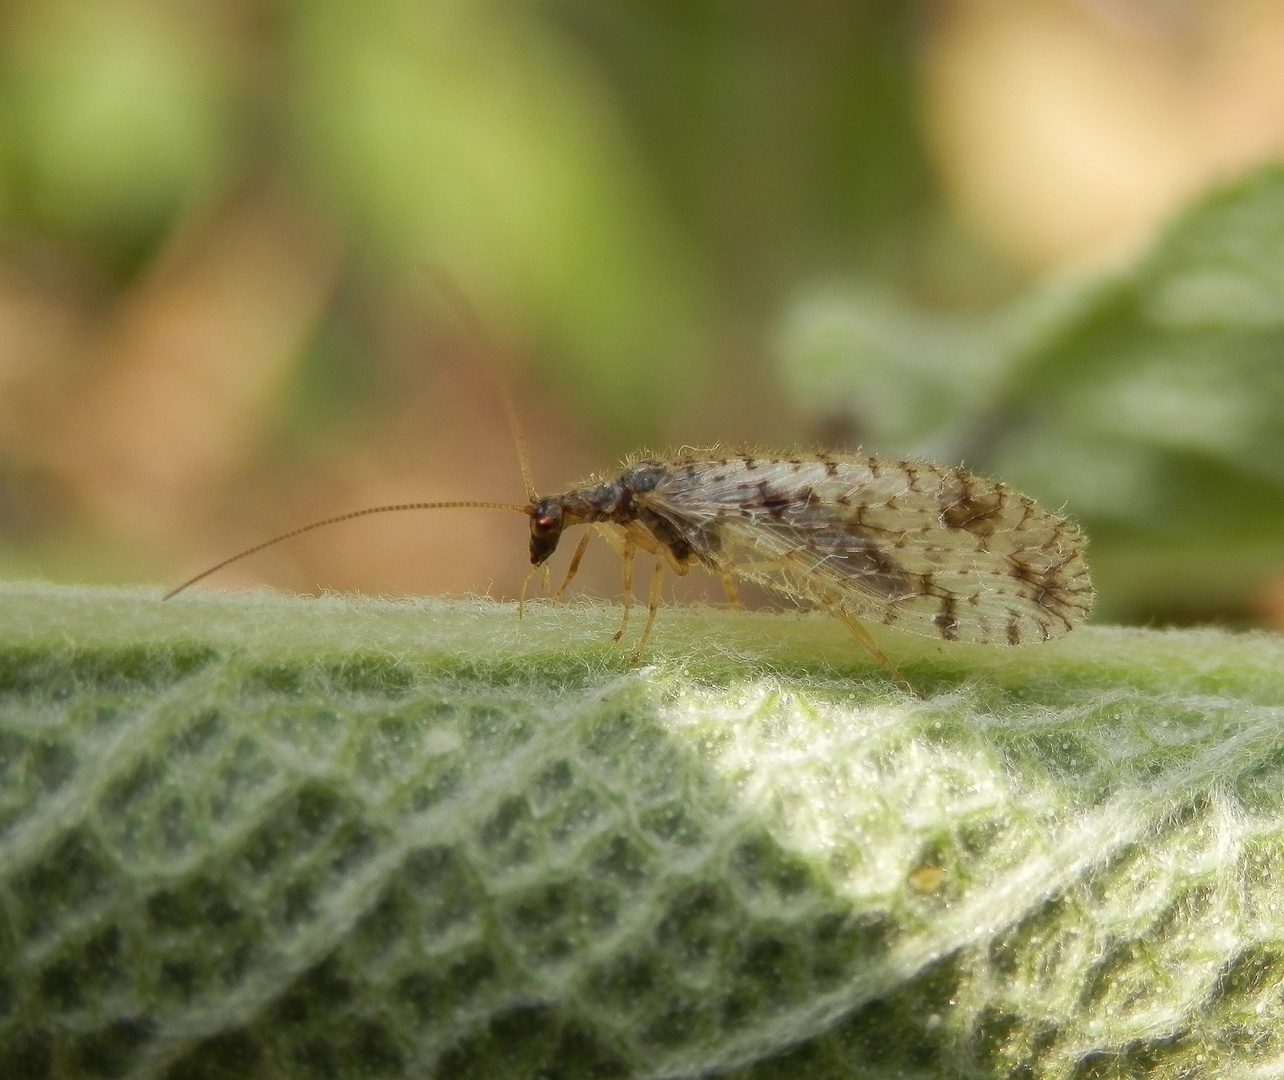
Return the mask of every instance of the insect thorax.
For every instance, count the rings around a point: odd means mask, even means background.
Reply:
[[[632,464],[616,479],[572,489],[560,495],[543,497],[534,503],[531,518],[531,562],[538,566],[550,557],[556,549],[563,529],[568,524],[595,522],[609,522],[624,525],[637,520],[647,513],[634,502],[634,495],[652,490],[668,472],[661,463],[648,460]]]

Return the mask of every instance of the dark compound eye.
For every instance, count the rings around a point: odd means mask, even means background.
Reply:
[[[563,526],[563,516],[560,506],[537,506],[531,518],[531,534],[538,537],[546,537],[559,532]]]

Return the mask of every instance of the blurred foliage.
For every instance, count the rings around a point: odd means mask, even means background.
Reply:
[[[382,0],[372,5],[317,2],[297,5],[291,54],[298,93],[296,117],[304,154],[346,220],[376,254],[394,263],[438,262],[469,280],[491,278],[502,292],[515,291],[545,314],[554,342],[549,354],[562,357],[590,402],[617,423],[638,428],[634,413],[644,416],[658,405],[654,389],[670,384],[694,353],[691,290],[673,231],[648,201],[628,151],[592,104],[574,60],[545,30],[508,10],[467,3]]]
[[[1002,477],[1053,506],[1065,506],[1087,525],[1106,618],[1223,614],[1245,606],[1257,581],[1284,562],[1284,168],[1270,167],[1206,199],[1177,220],[1151,251],[1125,270],[1094,280],[1046,287],[980,319],[924,314],[876,290],[811,298],[795,309],[783,349],[790,384],[814,412],[843,420],[885,452],[965,461],[970,467]]]
[[[26,0],[6,11],[0,89],[4,176],[1,188],[9,235],[49,235],[90,257],[124,284],[185,217],[261,175],[314,200],[351,247],[346,271],[370,282],[373,295],[419,265],[440,263],[466,282],[489,321],[534,335],[539,352],[584,404],[587,424],[620,448],[674,434],[664,417],[696,393],[716,395],[718,310],[757,323],[737,340],[761,338],[780,287],[824,266],[876,268],[896,264],[903,223],[919,210],[926,182],[912,120],[908,9],[898,2],[809,4],[788,13],[771,5],[642,3],[606,6],[572,0],[506,6],[479,0],[380,0],[357,6],[327,0],[169,5],[153,0]],[[373,314],[359,305],[344,316],[359,322]]]
[[[1261,617],[1263,594],[1284,577],[1281,535],[1278,176],[1267,174],[1193,212],[1142,262],[1097,281],[1029,285],[950,218],[918,131],[928,6],[902,0],[771,2],[400,0],[185,0],[13,0],[0,14],[0,565],[21,572],[117,580],[170,573],[204,536],[210,555],[263,533],[262,508],[285,502],[301,517],[336,511],[315,475],[369,474],[345,489],[351,499],[400,497],[405,476],[422,478],[425,497],[455,483],[461,498],[491,495],[507,481],[442,451],[463,438],[496,445],[508,435],[466,414],[451,429],[433,407],[449,357],[434,348],[459,327],[430,296],[425,266],[445,267],[474,301],[499,353],[533,359],[517,379],[545,468],[577,472],[648,444],[863,442],[869,450],[966,461],[1076,515],[1089,527],[1106,618]],[[461,542],[456,582],[490,581],[492,548]],[[427,578],[353,577],[343,587],[433,588]],[[297,575],[265,579],[302,588],[331,577],[306,560]],[[407,432],[440,433],[418,456]]]
[[[74,0],[54,3],[20,3],[6,6],[3,39],[4,204],[9,229],[34,228],[45,230],[71,244],[86,244],[108,267],[134,265],[166,234],[173,218],[194,200],[210,194],[232,151],[233,113],[219,83],[223,44],[202,34],[179,13],[163,7]]]

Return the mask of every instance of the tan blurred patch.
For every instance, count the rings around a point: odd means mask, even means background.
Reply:
[[[202,222],[190,224],[136,286],[125,294],[85,358],[83,377],[59,422],[41,441],[43,454],[94,519],[127,537],[156,543],[181,531],[212,492],[253,456],[258,436],[323,309],[337,275],[337,251],[307,214],[275,192],[256,190],[232,199]]]
[[[388,297],[381,337],[375,345],[383,368],[396,374],[400,386],[368,426],[292,464],[271,466],[213,506],[199,535],[193,534],[183,570],[195,571],[257,541],[312,520],[369,506],[423,500],[525,500],[517,456],[498,391],[474,342],[450,315],[435,311],[423,293],[431,287],[424,276],[406,295]],[[444,510],[371,517],[321,530],[270,550],[209,580],[208,587],[223,588],[260,584],[303,592],[334,590],[381,594],[488,593],[497,597],[514,597],[528,569],[528,519],[518,514],[477,510]],[[538,389],[525,388],[517,403],[529,444],[537,487],[551,492],[605,464],[583,437],[569,405]],[[610,589],[618,579],[618,559],[607,574],[597,564],[584,575],[584,586]]]
[[[1253,613],[1268,625],[1284,631],[1284,573],[1265,582],[1254,596],[1252,605]]]
[[[36,260],[46,265],[33,267],[28,259],[17,258],[0,266],[0,454],[7,463],[29,467],[43,464],[38,448],[48,431],[61,426],[73,382],[75,360],[85,349],[91,333],[91,321],[82,288],[78,288],[76,266],[56,265],[42,252]]]
[[[1212,183],[1284,152],[1284,5],[1277,0],[1193,0],[1180,6],[1164,0],[947,0],[932,25],[923,55],[925,124],[946,185],[958,212],[1011,258],[1033,270],[1102,261],[1132,249],[1181,204]]]

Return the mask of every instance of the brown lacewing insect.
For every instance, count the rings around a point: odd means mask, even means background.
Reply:
[[[720,578],[730,603],[737,604],[736,581],[754,582],[777,594],[835,615],[904,688],[914,691],[862,624],[875,623],[949,641],[1011,646],[1060,638],[1088,615],[1093,599],[1081,530],[1007,487],[959,469],[876,457],[816,454],[786,457],[708,453],[634,460],[613,478],[595,480],[555,495],[537,496],[511,398],[502,391],[529,498],[527,505],[469,501],[407,503],[359,510],[302,526],[236,554],[172,590],[166,599],[229,564],[313,529],[376,513],[453,508],[499,509],[529,516],[531,576],[547,564],[567,527],[587,525],[554,598],[560,597],[575,576],[591,536],[599,534],[622,556],[624,613],[617,641],[627,628],[632,597],[632,566],[638,550],[654,555],[647,618],[631,659],[638,660],[645,646],[657,612],[665,567],[680,575],[700,565]]]

